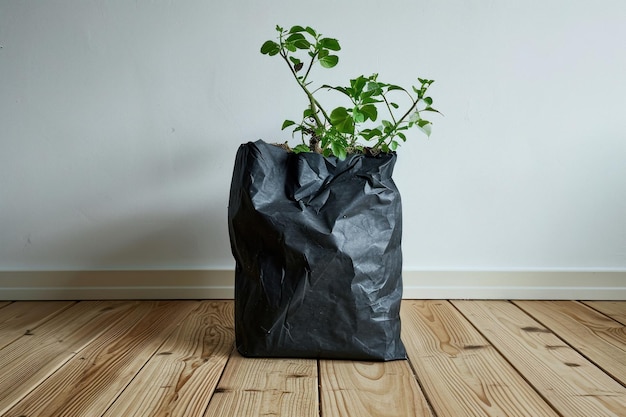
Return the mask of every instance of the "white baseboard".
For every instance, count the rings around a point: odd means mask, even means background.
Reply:
[[[103,271],[0,271],[0,300],[76,300],[99,299],[233,299],[234,270],[154,270],[126,271],[110,270]],[[626,300],[626,271],[538,271],[403,271],[404,298],[409,299],[565,299],[590,300]]]
[[[584,271],[580,270],[564,271],[541,270],[533,271],[517,270],[513,271],[404,271],[404,299],[518,299],[551,300],[626,300],[626,271]]]

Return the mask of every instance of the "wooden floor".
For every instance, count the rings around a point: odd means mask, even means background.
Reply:
[[[509,416],[532,417],[554,416],[581,417],[626,416],[626,302],[524,301],[402,301],[403,338],[410,360],[382,363],[316,360],[244,359],[233,350],[233,301],[162,301],[0,302],[0,416],[130,417],[135,416],[244,416],[330,417],[335,416],[423,416],[440,417]]]

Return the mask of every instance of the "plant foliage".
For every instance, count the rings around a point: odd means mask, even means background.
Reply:
[[[418,78],[419,84],[409,91],[400,86],[379,81],[377,73],[367,76],[360,75],[350,81],[349,86],[332,86],[324,84],[315,88],[309,78],[313,67],[317,64],[324,68],[334,68],[340,60],[336,53],[341,50],[339,42],[334,38],[324,37],[311,27],[294,26],[286,30],[276,25],[278,36],[276,40],[269,40],[262,44],[260,53],[271,56],[280,56],[287,64],[291,73],[307,97],[308,104],[302,115],[301,121],[285,120],[281,129],[292,127],[294,134],[299,133],[303,142],[294,148],[295,152],[316,152],[344,159],[349,152],[362,151],[374,154],[395,151],[400,143],[407,140],[406,131],[415,127],[430,136],[432,123],[422,117],[424,112],[440,113],[432,107],[433,99],[427,95],[427,90],[434,81],[428,79]],[[335,91],[346,97],[348,104],[328,111],[318,102],[317,93],[321,90]]]

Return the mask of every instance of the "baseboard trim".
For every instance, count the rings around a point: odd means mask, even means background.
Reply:
[[[131,271],[107,270],[103,271],[0,271],[0,300],[74,300],[103,299],[232,299],[234,295],[234,272],[230,270],[151,270]],[[626,300],[626,271],[538,271],[403,271],[404,298],[409,299],[566,299],[591,300]]]
[[[546,300],[626,300],[626,271],[584,271],[580,270],[562,271],[543,270],[531,271],[517,271],[408,271],[404,273],[404,298],[413,299],[417,298],[434,299],[523,299]]]

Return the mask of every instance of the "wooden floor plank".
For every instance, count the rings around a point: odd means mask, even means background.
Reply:
[[[454,304],[552,405],[566,417],[621,417],[626,409],[626,389],[575,350],[567,345],[550,330],[545,328],[539,323],[510,302],[502,301],[453,301]]]
[[[401,312],[403,337],[410,359],[423,388],[438,417],[480,416],[553,417],[559,416],[524,380],[474,328],[446,301],[427,301],[403,300]]]
[[[112,324],[122,318],[136,302],[102,301],[90,301],[79,303],[65,310],[50,320],[42,324],[34,330],[21,337],[0,351],[0,367],[2,374],[0,381],[0,415],[4,416],[5,412],[35,387],[60,368]]]
[[[585,301],[584,303],[589,306],[599,311],[626,326],[626,301]]]
[[[233,312],[233,303],[228,301],[205,301],[190,314],[174,333],[170,336],[108,411],[104,417],[129,417],[150,416],[191,417],[203,415],[234,345]]]
[[[11,304],[11,302],[9,301],[0,301],[0,309],[1,309],[6,306]]]
[[[126,312],[125,319],[110,326],[56,372],[40,384],[21,401],[4,415],[5,417],[36,416],[72,417],[79,416],[101,416],[159,347],[164,340],[198,303],[193,301],[150,301],[139,303]]]
[[[26,333],[34,331],[40,324],[50,319],[76,302],[60,301],[32,302],[28,302],[8,303],[4,308],[0,308],[0,350]]]
[[[602,314],[580,303],[572,301],[517,301],[514,303],[521,308],[559,336],[606,372],[626,386],[626,327]]]
[[[1,416],[176,417],[281,416],[292,417],[380,416],[475,417],[496,416],[527,417],[621,417],[626,406],[626,394],[622,374],[625,362],[623,325],[626,302],[478,301],[402,301],[402,334],[410,360],[383,363],[281,359],[248,359],[233,351],[233,301],[206,301],[95,301],[52,304],[45,302],[0,302],[0,340],[6,340],[0,351],[0,412]]]
[[[235,351],[227,365],[213,397],[206,412],[204,417],[237,417],[244,416],[249,417],[274,416],[315,417],[319,416],[319,409],[317,367],[317,361],[305,359],[282,359],[244,358]]]
[[[349,417],[353,416],[366,417],[429,417],[433,415],[424,396],[421,391],[410,367],[408,361],[374,362],[321,360],[320,365],[321,415],[325,417]]]

